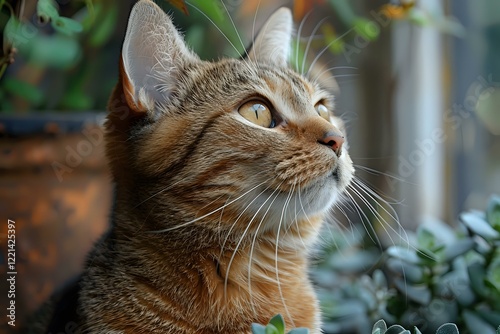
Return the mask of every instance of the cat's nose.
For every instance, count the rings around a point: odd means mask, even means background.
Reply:
[[[318,141],[321,144],[331,147],[332,149],[339,158],[342,152],[342,145],[343,145],[345,141],[345,137],[338,133],[331,131],[330,131],[326,133],[322,139]]]

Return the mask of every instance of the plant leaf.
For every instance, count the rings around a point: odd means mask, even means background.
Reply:
[[[490,225],[496,230],[500,232],[500,196],[494,195],[490,198],[490,199],[486,213],[487,219]]]
[[[94,47],[98,47],[104,44],[112,35],[115,29],[118,18],[118,5],[110,3],[108,8],[104,11],[102,6],[98,6],[99,10],[98,18],[93,25],[94,26],[89,35],[89,45]]]
[[[449,262],[459,256],[467,252],[474,247],[475,243],[473,239],[462,239],[464,240],[459,240],[450,245],[446,246],[442,254],[441,262]]]
[[[387,249],[386,253],[390,256],[400,259],[407,262],[415,264],[419,264],[421,261],[417,255],[416,252],[410,249],[405,248],[398,246],[392,246]]]
[[[378,36],[380,32],[380,30],[379,26],[372,21],[364,18],[358,17],[353,21],[355,32],[361,36],[363,38],[368,41],[372,41],[376,39]]]
[[[437,329],[436,334],[459,334],[459,332],[458,328],[455,324],[449,323],[445,323],[447,324],[444,324]]]
[[[291,330],[291,331],[288,332],[288,334],[309,334],[310,332],[311,331],[307,328],[305,328],[299,327],[301,328],[296,328]]]
[[[386,266],[391,272],[396,273],[400,275],[405,277],[409,282],[414,283],[418,283],[422,282],[424,276],[424,272],[422,268],[416,265],[408,263],[402,260],[393,258],[389,258],[386,262]]]
[[[37,14],[41,19],[42,17],[43,22],[48,22],[55,19],[59,18],[59,12],[58,14],[57,4],[52,0],[39,0],[37,3]]]
[[[284,332],[280,332],[274,325],[270,324],[268,324],[265,328],[265,334],[284,334]]]
[[[25,100],[34,106],[39,106],[43,102],[44,98],[43,92],[37,87],[29,83],[17,79],[12,77],[5,77],[3,83],[3,89],[7,92],[11,94],[19,97]]]
[[[253,334],[265,334],[265,326],[256,323],[252,323],[251,328]]]
[[[77,21],[70,18],[64,17],[59,17],[51,21],[52,23],[52,27],[56,30],[60,32],[69,36],[70,36],[76,33],[80,33],[83,29],[83,27],[81,23]]]
[[[386,329],[387,331],[387,326],[384,320],[382,319],[380,320],[379,320],[373,325],[372,334],[373,334],[376,329],[379,329],[381,333],[385,333]]]
[[[460,215],[460,219],[467,227],[469,229],[476,234],[488,240],[500,238],[500,233],[494,229],[483,219],[482,219],[476,214],[471,212],[467,212]]]
[[[479,295],[484,297],[488,295],[488,293],[484,283],[485,273],[484,265],[478,262],[474,262],[467,267],[470,281],[470,285],[474,292]]]
[[[468,310],[464,310],[462,314],[466,325],[470,333],[491,334],[495,334],[495,329],[484,320],[477,315],[477,314],[473,312]]]
[[[431,292],[426,286],[415,286],[409,285],[401,279],[394,279],[394,283],[397,289],[406,296],[413,301],[418,303],[422,305],[428,305],[430,302],[432,297]]]
[[[480,310],[476,311],[479,316],[484,319],[489,323],[494,326],[500,324],[500,314],[494,311],[486,310]]]
[[[406,329],[399,325],[393,325],[389,327],[385,333],[386,334],[411,334],[410,331],[406,330]]]
[[[280,333],[285,333],[285,323],[282,315],[280,314],[276,314],[269,322],[269,324],[272,324],[279,332]]]

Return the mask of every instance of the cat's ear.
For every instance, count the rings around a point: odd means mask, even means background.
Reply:
[[[283,7],[275,12],[267,21],[255,39],[253,45],[248,53],[249,59],[258,62],[264,62],[274,64],[280,66],[286,66],[289,58],[291,47],[291,41],[293,26],[292,14],[289,8]]]
[[[183,68],[190,63],[196,62],[200,59],[189,50],[181,36],[166,13],[151,0],[140,0],[132,9],[122,50],[121,75],[124,93],[129,106],[137,112],[141,112],[153,109],[156,103],[164,103],[168,100],[176,85]]]

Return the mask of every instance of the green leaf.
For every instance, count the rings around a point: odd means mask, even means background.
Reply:
[[[423,248],[430,249],[431,249],[435,246],[436,242],[436,238],[425,226],[421,225],[417,228],[417,237],[418,245]]]
[[[466,325],[470,333],[491,334],[495,334],[495,329],[489,324],[475,313],[471,311],[465,310],[464,310],[462,314]]]
[[[450,245],[446,246],[441,256],[441,261],[444,262],[449,262],[459,256],[467,252],[473,248],[475,244],[474,240],[470,239],[462,239],[464,240],[459,240]]]
[[[253,334],[265,334],[265,326],[256,323],[252,323],[251,328]]]
[[[418,249],[416,253],[418,257],[422,260],[422,262],[429,265],[433,265],[437,263],[438,263],[438,256],[433,252],[427,249]]]
[[[94,26],[92,30],[89,35],[89,45],[93,47],[98,47],[102,45],[108,41],[112,35],[116,27],[116,24],[118,20],[118,5],[110,3],[106,11],[100,10],[99,16],[99,20],[95,21]]]
[[[414,327],[414,334],[422,334],[420,330],[416,327]]]
[[[17,48],[18,48],[21,53],[25,51],[30,44],[37,38],[38,34],[38,29],[31,24],[27,24],[21,23],[15,16],[11,16],[7,22],[4,29],[4,38],[10,43]]]
[[[479,316],[484,319],[490,324],[494,326],[500,324],[500,313],[494,311],[486,310],[480,310],[476,311]]]
[[[71,36],[75,34],[76,33],[80,33],[83,29],[83,27],[81,23],[77,21],[70,18],[63,17],[59,17],[51,21],[52,23],[52,27],[56,30],[60,32],[69,36]]]
[[[355,32],[361,36],[363,38],[368,41],[372,41],[376,39],[380,33],[380,29],[378,24],[374,21],[363,18],[357,17],[353,22]]]
[[[421,261],[414,250],[412,249],[405,248],[398,246],[392,246],[387,249],[386,253],[390,256],[400,259],[409,263],[418,264],[421,262]]]
[[[34,40],[32,42],[29,47],[28,58],[39,66],[49,66],[57,68],[67,68],[72,66],[79,60],[81,53],[81,49],[77,40],[60,35],[55,35],[51,36],[40,36]]]
[[[500,233],[494,229],[483,219],[475,213],[470,212],[460,214],[460,220],[474,233],[486,239],[487,240],[496,239],[500,238]]]
[[[37,3],[37,15],[41,18],[42,18],[44,22],[48,22],[55,19],[59,18],[59,12],[58,14],[57,4],[52,0],[39,0]]]
[[[489,223],[495,230],[500,232],[500,197],[496,195],[493,195],[490,199],[486,213],[487,219]]]
[[[280,333],[285,333],[285,323],[283,318],[281,314],[276,314],[269,322],[269,324],[272,324],[279,332]]]
[[[384,320],[382,319],[380,320],[379,320],[373,325],[372,334],[375,334],[375,330],[377,330],[378,329],[380,333],[385,333],[386,329],[387,331],[387,326]]]
[[[406,330],[406,329],[399,325],[393,325],[389,327],[385,333],[386,334],[411,334],[410,331]]]
[[[13,95],[18,96],[25,100],[34,106],[39,106],[43,102],[44,98],[43,92],[37,87],[31,84],[17,79],[12,77],[5,77],[3,83],[3,87],[5,91]]]
[[[500,260],[497,260],[492,263],[491,263],[486,272],[486,279],[485,283],[488,283],[500,293]]]
[[[87,110],[91,109],[94,105],[94,100],[92,96],[81,90],[68,90],[59,103],[61,107],[67,110]]]
[[[284,332],[280,332],[274,325],[270,324],[268,324],[265,328],[265,334],[284,334]]]
[[[437,329],[436,334],[459,334],[459,332],[458,328],[455,324],[449,323],[445,323],[447,324],[444,324]]]
[[[311,331],[307,328],[305,328],[299,327],[301,328],[296,328],[291,330],[291,331],[288,332],[288,334],[309,334],[310,332]]]
[[[500,334],[500,326],[499,326],[496,331],[496,334]]]
[[[398,290],[409,298],[409,299],[422,305],[427,305],[430,303],[432,296],[430,291],[427,286],[413,286],[408,284],[404,281],[400,279],[395,279],[394,282],[395,285]]]
[[[485,275],[486,277],[485,270],[483,264],[478,262],[474,262],[467,267],[470,281],[470,285],[475,293],[483,297],[487,296],[488,292],[484,283]]]
[[[386,262],[386,266],[391,272],[399,274],[400,276],[404,276],[409,283],[421,283],[424,277],[424,272],[422,268],[416,265],[408,263],[399,259],[389,258]]]

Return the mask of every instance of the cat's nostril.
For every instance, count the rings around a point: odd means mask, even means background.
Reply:
[[[342,145],[343,145],[345,141],[344,136],[341,135],[337,133],[331,132],[327,132],[322,139],[318,141],[321,144],[331,147],[334,151],[339,158],[342,152]]]

